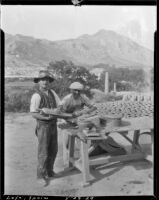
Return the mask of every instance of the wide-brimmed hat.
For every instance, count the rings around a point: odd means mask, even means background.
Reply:
[[[51,73],[49,71],[45,70],[41,70],[40,72],[39,70],[39,74],[37,78],[36,76],[34,79],[35,84],[36,83],[40,82],[38,81],[44,78],[48,78],[49,80],[49,82],[53,82],[55,79]]]
[[[83,90],[83,85],[82,84],[78,82],[76,82],[72,83],[69,87],[70,89],[75,90]]]

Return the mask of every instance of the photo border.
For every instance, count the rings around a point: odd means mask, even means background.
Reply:
[[[0,101],[1,107],[1,111],[0,124],[1,128],[0,137],[0,147],[1,145],[0,152],[1,153],[0,160],[1,166],[0,175],[0,183],[1,187],[0,189],[1,199],[14,200],[37,200],[35,199],[42,200],[46,200],[55,198],[59,199],[75,199],[73,200],[82,199],[92,200],[92,198],[90,197],[67,197],[51,196],[17,195],[5,195],[4,192],[4,136],[4,120],[5,116],[4,107],[4,92],[5,94],[4,85],[4,76],[5,72],[4,67],[5,58],[4,53],[5,45],[4,41],[5,35],[2,29],[1,32],[1,69],[0,67],[1,81],[0,89],[1,95]],[[135,200],[138,198],[144,198],[145,200],[150,199],[157,199],[158,195],[157,182],[158,178],[157,169],[158,169],[157,164],[157,147],[158,149],[157,142],[158,138],[157,131],[158,130],[157,123],[158,114],[157,112],[159,95],[155,95],[159,92],[159,88],[157,82],[157,75],[158,71],[157,66],[157,43],[158,39],[157,30],[154,34],[154,159],[154,195],[150,196],[114,196],[105,196],[93,197],[94,200],[94,198],[107,199],[119,199],[119,198],[132,200],[131,199]],[[122,0],[124,1],[118,0],[100,0],[96,1],[92,0],[83,0],[80,4],[80,6],[85,5],[112,5],[116,6],[120,5],[131,6],[139,6],[143,5],[148,6],[157,6],[157,1],[153,0]],[[0,5],[57,5],[67,5],[74,6],[71,0],[2,0]]]

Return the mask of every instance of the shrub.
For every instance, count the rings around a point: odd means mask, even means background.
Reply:
[[[6,93],[5,98],[5,111],[10,112],[29,112],[30,102],[31,97],[34,91],[32,90],[26,90],[20,93]]]

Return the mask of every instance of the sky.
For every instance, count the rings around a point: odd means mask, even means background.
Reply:
[[[86,6],[76,7],[72,5],[68,6],[59,6],[55,5],[51,6],[40,6],[32,5],[28,6],[22,5],[1,5],[1,27],[4,32],[15,35],[16,34],[20,34],[28,36],[32,36],[36,38],[47,39],[52,41],[76,38],[83,34],[94,34],[101,29],[109,30],[113,30],[130,38],[142,45],[148,48],[153,50],[154,45],[153,41],[153,34],[156,29],[156,6],[97,6]]]

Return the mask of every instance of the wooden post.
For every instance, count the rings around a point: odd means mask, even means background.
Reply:
[[[74,151],[75,141],[75,137],[71,135],[69,135],[69,163],[69,167],[73,167],[73,163],[71,161],[70,163],[70,159],[74,159]]]
[[[116,82],[114,82],[114,91],[116,94]]]
[[[109,77],[108,72],[105,72],[105,94],[108,94],[109,90]]]
[[[132,153],[136,152],[137,148],[139,151],[142,151],[141,146],[140,148],[139,142],[140,130],[136,130],[134,131],[133,142],[131,151]]]
[[[66,136],[67,132],[66,134],[64,130],[63,131],[63,159],[65,169],[68,163],[68,149],[66,147]]]
[[[90,174],[89,163],[88,148],[88,141],[87,139],[86,143],[82,141],[81,142],[81,150],[82,166],[83,182],[83,186],[86,186],[90,184]]]

